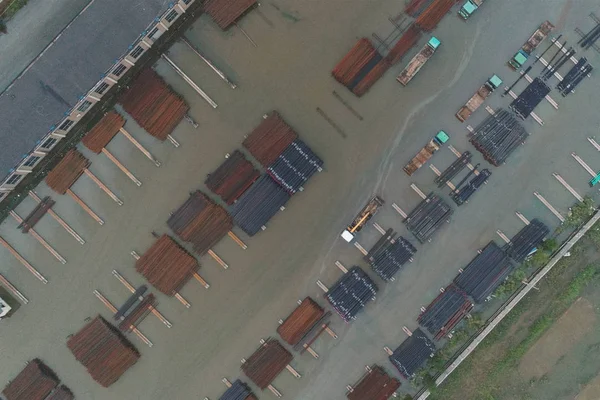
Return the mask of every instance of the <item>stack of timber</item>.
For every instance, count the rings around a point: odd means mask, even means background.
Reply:
[[[376,243],[367,254],[364,258],[371,266],[378,276],[385,281],[390,281],[394,276],[402,268],[405,263],[409,262],[417,250],[410,242],[401,236],[397,236],[393,229],[388,229],[382,237]]]
[[[204,2],[204,10],[222,30],[226,30],[232,25],[249,10],[257,4],[257,0],[208,0]]]
[[[301,303],[285,320],[277,329],[278,333],[284,341],[293,346],[297,345],[311,330],[320,321],[325,314],[325,310],[309,297],[306,297]]]
[[[459,206],[467,202],[472,195],[484,184],[486,183],[488,179],[491,175],[491,172],[487,169],[483,169],[480,173],[472,178],[466,185],[462,185],[463,182],[453,191],[451,197],[455,203]]]
[[[155,71],[148,67],[140,73],[135,79],[129,89],[123,94],[119,100],[126,112],[144,129],[151,135],[162,141],[166,140],[169,134],[171,134],[175,128],[188,112],[189,107],[181,97],[173,91]]]
[[[487,299],[493,292],[504,280],[512,270],[512,265],[504,251],[492,240],[464,269],[459,275],[455,277],[454,282],[457,286],[468,294],[476,303],[480,303]]]
[[[525,129],[515,117],[515,116],[506,110],[500,109],[492,115],[488,116],[476,129],[469,140],[475,147],[479,151],[483,154],[484,158],[494,166],[498,166],[504,163],[510,154],[519,146],[523,144],[528,135]]]
[[[129,332],[135,327],[156,307],[157,301],[155,296],[150,293],[141,300],[136,301],[136,304],[124,313],[119,324],[119,329],[123,332]]]
[[[576,65],[575,64],[572,68],[558,84],[557,88],[563,97],[565,97],[571,93],[573,93],[575,89],[583,79],[589,75],[593,69],[591,65],[587,63],[587,58],[581,57]],[[598,26],[600,27],[600,23]]]
[[[438,186],[440,188],[457,176],[467,165],[471,160],[472,156],[469,151],[466,151],[461,154],[461,156],[457,159],[437,177],[436,177],[434,181]]]
[[[416,19],[415,23],[423,30],[426,31],[430,31],[434,29],[443,18],[457,2],[457,0],[436,0]]]
[[[32,229],[55,203],[49,196],[47,196],[39,202],[36,206],[23,220],[18,226],[17,229],[21,229],[22,233],[28,233],[30,229]]]
[[[544,223],[537,219],[534,219],[522,229],[511,239],[510,243],[506,244],[503,249],[506,254],[516,263],[520,263],[524,261],[530,253],[540,245],[551,231]]]
[[[368,38],[361,38],[333,69],[332,74],[336,80],[351,90],[382,58]]]
[[[303,186],[312,175],[318,171],[322,171],[323,162],[301,139],[295,139],[271,165],[266,172],[292,195],[299,191],[303,190]]]
[[[246,191],[234,205],[232,210],[232,214],[235,224],[241,228],[248,235],[253,236],[265,227],[266,223],[286,204],[290,197],[289,193],[272,179],[269,175],[262,175],[250,189]]]
[[[26,367],[5,387],[2,393],[5,400],[44,400],[59,383],[59,380],[54,372],[39,359],[35,359],[28,362]]]
[[[429,7],[434,0],[410,0],[408,4],[406,5],[405,9],[405,13],[411,17],[416,18],[428,7]]]
[[[414,377],[415,373],[434,353],[436,349],[434,344],[420,329],[416,329],[409,338],[406,339],[389,357],[390,362],[396,367],[401,375],[407,379]]]
[[[378,290],[377,286],[365,272],[359,266],[354,266],[331,287],[325,297],[344,321],[349,322],[355,320],[357,315],[365,306],[369,301],[374,300]]]
[[[59,194],[65,194],[70,188],[91,164],[91,162],[75,149],[71,149],[61,160],[48,174],[45,180],[47,185],[53,190]]]
[[[198,261],[170,237],[167,235],[162,235],[136,262],[136,270],[141,274],[159,291],[169,296],[174,296],[193,275],[199,268]]]
[[[220,196],[228,205],[232,205],[259,177],[260,173],[245,157],[239,150],[235,150],[216,170],[208,175],[205,181],[206,186],[214,193]]]
[[[442,225],[443,223],[448,222],[454,210],[440,197],[431,192],[407,217],[404,222],[411,233],[422,243],[426,243]]]
[[[114,111],[110,111],[86,134],[82,140],[82,143],[90,150],[97,154],[99,154],[108,144],[125,124],[125,119],[118,113]]]
[[[243,364],[241,368],[245,375],[261,389],[263,390],[269,386],[273,381],[287,366],[293,360],[293,355],[287,350],[275,339],[270,338],[263,343]]]
[[[510,109],[523,119],[526,119],[545,97],[551,90],[549,86],[541,79],[536,77],[527,87],[510,105]]]
[[[422,34],[421,29],[415,24],[411,24],[402,35],[398,41],[392,48],[389,52],[386,58],[391,65],[395,64],[401,60],[405,54],[409,52],[411,48],[415,46],[419,40]]]
[[[254,129],[250,135],[244,140],[243,145],[264,167],[270,166],[293,141],[297,139],[298,135],[283,119],[278,112],[273,111],[263,120],[259,126]]]
[[[114,383],[132,366],[136,363],[140,356],[136,348],[114,327],[105,321],[102,317],[98,316],[79,331],[68,339],[67,346],[79,362],[85,366],[92,378],[102,386],[107,387]]]
[[[247,384],[238,379],[232,383],[225,393],[218,400],[258,400],[256,398]]]
[[[54,390],[45,400],[74,400],[75,398],[72,392],[66,386],[62,385],[61,386]]]
[[[418,317],[418,321],[422,327],[426,329],[430,334],[434,336],[435,340],[439,340],[451,332],[454,327],[473,309],[474,305],[468,298],[466,293],[453,284],[451,284],[431,302],[424,312]]]
[[[233,228],[233,221],[231,217],[224,208],[215,203],[200,191],[192,192],[187,201],[174,212],[168,219],[167,224],[182,240],[192,243],[194,251],[203,256],[209,250],[225,236]]]
[[[347,395],[348,400],[387,400],[392,397],[401,385],[399,380],[390,376],[382,367],[375,365],[368,369],[368,371]]]

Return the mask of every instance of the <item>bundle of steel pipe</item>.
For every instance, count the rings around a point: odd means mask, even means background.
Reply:
[[[391,66],[390,62],[384,58],[377,63],[364,77],[364,78],[357,83],[352,90],[353,93],[359,97],[365,94],[385,73]]]
[[[351,84],[371,62],[379,56],[379,60],[381,58],[368,38],[361,38],[332,70],[333,77],[339,82],[352,90],[349,86],[356,86]],[[372,65],[368,70],[372,69]]]
[[[41,219],[56,202],[47,195],[42,201],[38,203],[34,209],[28,214],[18,226],[17,229],[21,229],[22,233],[28,233]]]
[[[136,348],[114,327],[104,320],[101,316],[98,316],[67,340],[67,346],[79,362],[85,366],[92,378],[102,386],[107,387],[114,383],[132,366],[136,363],[140,356]]]
[[[264,228],[265,224],[286,204],[290,197],[289,193],[272,179],[269,175],[262,175],[250,189],[246,191],[234,205],[232,210],[232,214],[235,224],[250,236],[254,235]]]
[[[563,78],[558,84],[557,87],[563,97],[564,97],[573,92],[575,88],[593,69],[591,65],[587,63],[587,58],[581,57],[576,65],[574,65],[571,69]]]
[[[329,321],[332,314],[329,310],[322,315],[320,319],[316,321],[313,325],[303,336],[298,343],[295,344],[293,348],[296,351],[300,352],[301,354],[309,348],[323,332],[327,330],[331,335],[331,331],[329,329]]]
[[[551,229],[538,219],[534,219],[522,229],[512,238],[510,242],[505,245],[503,249],[506,254],[516,263],[520,263],[524,261],[530,253],[540,245],[548,235]]]
[[[417,249],[407,240],[401,236],[397,236],[393,229],[389,229],[371,249],[364,258],[371,266],[373,270],[379,277],[385,281],[390,281],[394,276],[402,268],[404,264],[411,260]]]
[[[491,175],[491,172],[487,169],[483,169],[479,174],[473,177],[470,182],[463,186],[461,185],[456,187],[452,192],[451,198],[459,207],[470,199],[469,198],[486,182]]]
[[[33,359],[27,363],[26,367],[5,387],[2,393],[5,400],[44,400],[53,389],[59,384],[59,380],[55,373],[39,359]]]
[[[467,165],[471,160],[472,156],[469,151],[466,151],[461,154],[461,156],[457,159],[437,177],[436,177],[434,181],[438,186],[440,188],[457,176]]]
[[[257,5],[257,0],[207,0],[204,4],[204,10],[222,30],[226,30],[253,7]]]
[[[61,385],[61,386],[55,389],[45,400],[74,400],[75,398],[73,394],[70,390],[70,389],[63,385]]]
[[[399,380],[390,376],[382,367],[375,365],[367,369],[368,371],[354,387],[347,394],[347,400],[387,400],[394,395],[401,385]]]
[[[90,150],[97,154],[99,154],[109,143],[125,124],[125,119],[120,114],[115,111],[109,111],[82,139],[82,143]]]
[[[174,212],[173,212],[166,223],[180,239],[192,243],[194,251],[200,255],[204,255],[209,250],[225,236],[226,236],[233,226],[233,221],[231,217],[224,208],[214,202],[200,191],[192,192],[187,201]]]
[[[551,77],[566,63],[567,63],[576,52],[576,51],[573,47],[569,47],[564,53],[562,47],[557,54],[559,54],[559,56],[553,64],[548,64],[544,69],[540,75],[542,80],[546,81]]]
[[[72,148],[48,174],[45,179],[47,185],[53,190],[59,194],[65,194],[70,188],[91,164],[91,162],[79,152]]]
[[[412,24],[406,29],[400,38],[392,48],[386,57],[386,59],[391,65],[395,64],[401,60],[404,55],[410,51],[410,49],[416,45],[422,35],[421,29],[415,24]]]
[[[531,113],[545,98],[551,90],[549,86],[541,79],[536,77],[527,87],[510,105],[510,109],[514,111],[519,116],[525,120]]]
[[[457,2],[457,0],[435,0],[424,12],[419,15],[415,22],[419,27],[425,31],[430,31],[434,29],[443,18]]]
[[[285,320],[277,329],[278,333],[284,341],[293,346],[299,343],[303,338],[321,319],[325,313],[324,309],[309,297],[306,297],[300,304]]]
[[[123,316],[119,324],[119,329],[124,332],[130,332],[156,307],[157,301],[156,297],[151,293],[142,298],[142,300],[138,301],[136,306],[127,311]]]
[[[293,359],[293,355],[280,344],[278,340],[269,338],[243,363],[241,368],[245,375],[261,389],[263,390],[269,386],[278,375],[282,372]]]
[[[422,243],[426,243],[442,225],[443,223],[448,222],[454,211],[442,198],[431,192],[415,209],[413,209],[404,221],[409,231]]]
[[[578,43],[578,44],[582,45],[580,46],[585,49],[589,49],[590,47],[594,46],[595,42],[600,38],[600,24],[597,24],[593,29],[582,37]]]
[[[199,268],[197,260],[171,238],[167,235],[162,235],[136,262],[136,270],[141,274],[159,291],[169,296],[174,296]]]
[[[140,73],[135,79],[127,91],[120,97],[119,101],[127,113],[144,129],[151,135],[162,141],[166,140],[187,113],[189,109],[183,98],[174,92],[154,70],[147,68]]]
[[[494,114],[487,117],[482,123],[478,125],[471,137],[470,141],[478,151],[482,153],[485,159],[493,165],[498,166],[505,162],[509,155],[519,146],[524,142],[528,135],[524,128],[512,113],[502,109],[498,109]]]
[[[235,150],[217,169],[208,175],[205,181],[206,186],[214,193],[220,196],[228,205],[232,205],[260,176],[260,172],[254,168],[253,164],[247,160],[242,152]]]
[[[472,302],[468,299],[467,294],[452,283],[442,291],[418,317],[419,324],[438,340],[450,333],[455,326],[471,311],[474,306]]]
[[[218,400],[257,400],[250,388],[247,384],[238,379],[232,383],[225,393]]]
[[[424,10],[429,7],[434,0],[410,0],[406,6],[404,11],[408,15],[414,18],[419,17]]]
[[[310,177],[318,171],[322,171],[323,162],[301,139],[295,139],[271,165],[266,172],[292,195],[298,191],[303,189],[303,186]]]
[[[565,97],[570,94],[574,92],[575,89],[581,82],[584,79],[592,72],[593,68],[592,66],[588,64],[584,68],[579,75],[576,76],[570,83],[566,85],[564,89],[560,92],[563,97]]]
[[[460,274],[455,277],[454,282],[457,286],[468,294],[476,303],[480,303],[485,300],[499,286],[512,270],[512,265],[508,257],[500,247],[492,240],[464,269]]]
[[[378,290],[377,286],[365,272],[359,266],[354,266],[331,287],[325,297],[344,321],[349,322],[355,320],[357,315],[366,305],[369,301],[374,300]]]
[[[243,142],[243,146],[265,167],[270,166],[292,142],[298,138],[298,134],[286,123],[277,111],[273,111],[253,130]]]
[[[401,375],[407,379],[411,379],[415,374],[416,371],[426,362],[428,358],[432,357],[436,350],[435,345],[421,330],[417,328],[410,337],[407,338],[389,357],[390,362],[396,367]]]

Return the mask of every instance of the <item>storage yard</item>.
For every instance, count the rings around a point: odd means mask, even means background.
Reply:
[[[463,124],[453,116],[483,83],[496,73],[509,85],[520,76],[505,63],[546,18],[575,45],[575,26],[589,31],[594,3],[586,0],[563,10],[564,1],[501,4],[491,0],[466,22],[457,16],[452,1],[415,2],[416,25],[397,19],[400,30],[391,21],[404,11],[402,5],[386,0],[374,6],[363,3],[352,8],[324,2],[310,7],[244,2],[239,10],[227,10],[227,2],[213,1],[213,17],[202,15],[184,35],[238,85],[234,92],[182,42],[174,44],[168,56],[220,103],[215,110],[163,59],[131,85],[119,104],[51,174],[17,209],[25,217],[48,195],[56,204],[34,219],[36,232],[67,258],[67,264],[56,261],[11,219],[0,227],[4,243],[2,273],[28,300],[3,326],[3,338],[10,342],[0,377],[8,383],[29,359],[44,359],[78,398],[171,398],[248,399],[280,396],[290,399],[359,399],[362,391],[383,400],[394,391],[413,394],[418,390],[407,381],[474,307],[480,307],[510,270],[559,225],[579,196],[589,195],[590,174],[570,153],[575,153],[596,171],[598,150],[589,139],[598,134],[589,123],[597,98],[594,73],[565,98],[556,94],[570,90],[552,74],[546,82],[561,109],[557,110],[541,97],[533,112],[545,122],[504,116],[514,99],[501,97],[502,85]],[[155,292],[143,307],[159,307],[171,325],[133,313],[137,328],[131,333],[130,319],[100,328],[99,313],[108,321],[117,309],[144,283]],[[375,193],[386,203],[356,236],[356,247],[340,239],[340,233]],[[433,34],[443,43],[406,88],[395,79]],[[119,350],[102,355],[120,366],[108,372],[83,335],[93,325],[119,342]],[[401,169],[442,128],[451,138],[409,178]],[[361,48],[336,75],[335,66],[361,37]],[[129,168],[143,185],[133,185],[103,149]],[[590,66],[600,64],[598,54],[577,47],[576,59],[584,54]],[[524,17],[506,36],[506,25],[516,14]],[[565,77],[574,64],[569,59],[557,72]],[[524,79],[512,89],[521,95],[530,83]],[[190,281],[200,273],[208,291]],[[536,79],[544,65],[539,61],[529,74]],[[394,40],[383,46],[374,36],[386,38],[393,31]],[[46,281],[34,279],[24,265],[35,269]],[[231,389],[223,385],[223,377],[231,377]],[[146,152],[131,145],[130,134]],[[552,43],[547,38],[533,55]],[[137,339],[141,335],[151,342],[147,347]],[[515,211],[528,218],[526,226]]]

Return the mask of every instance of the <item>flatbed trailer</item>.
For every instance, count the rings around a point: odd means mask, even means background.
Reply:
[[[470,117],[470,115],[478,109],[489,95],[502,84],[502,80],[496,75],[493,75],[485,84],[481,86],[478,90],[461,109],[457,112],[456,116],[459,121],[464,122]]]
[[[406,86],[414,76],[418,73],[425,63],[429,60],[441,43],[436,37],[432,37],[428,42],[421,50],[418,54],[414,56],[397,78],[397,81]]]
[[[410,176],[425,164],[441,146],[449,140],[449,136],[443,131],[439,131],[434,138],[431,139],[417,154],[403,169],[408,176]]]
[[[540,25],[540,26],[533,34],[525,43],[519,51],[510,59],[508,63],[509,67],[515,70],[523,66],[528,59],[532,52],[543,42],[550,32],[554,29],[554,25],[548,21],[546,21]]]

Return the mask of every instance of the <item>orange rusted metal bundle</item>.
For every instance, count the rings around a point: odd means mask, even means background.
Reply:
[[[199,268],[198,261],[170,237],[167,235],[162,235],[136,262],[136,270],[141,274],[159,291],[169,296],[174,296]]]
[[[390,376],[382,367],[376,365],[367,368],[367,372],[357,384],[348,392],[347,397],[350,400],[387,400],[392,397],[401,385],[399,380]]]
[[[229,205],[233,204],[260,176],[260,172],[254,168],[253,164],[246,159],[243,153],[236,149],[217,169],[208,175],[205,181],[206,186],[214,193],[218,195]]]
[[[415,23],[423,30],[426,31],[430,31],[434,29],[437,25],[450,10],[457,2],[457,0],[436,0],[416,19]]]
[[[405,13],[410,16],[414,18],[416,18],[431,4],[433,0],[411,0],[407,5],[405,8]]]
[[[97,317],[68,339],[67,346],[79,362],[85,366],[92,378],[102,386],[107,387],[114,383],[132,366],[136,363],[140,356],[137,350],[121,332],[101,317]]]
[[[284,341],[293,346],[299,343],[304,337],[321,319],[325,313],[324,309],[309,297],[306,297],[300,304],[285,320],[278,328],[277,331]]]
[[[53,389],[59,384],[59,380],[55,373],[39,359],[34,359],[27,363],[27,365],[4,389],[2,393],[5,400],[44,400]]]
[[[63,385],[61,385],[61,386],[55,389],[45,400],[74,400],[75,398],[73,394],[70,390],[70,389]]]
[[[353,93],[359,97],[365,94],[385,73],[391,66],[388,60],[384,58],[375,65],[373,69],[352,89]]]
[[[82,143],[90,150],[97,154],[101,153],[103,148],[107,146],[109,143],[125,124],[125,119],[118,113],[114,111],[110,111],[86,134],[82,140]]]
[[[48,174],[45,180],[47,184],[51,189],[60,194],[65,194],[70,188],[91,164],[91,162],[78,151],[72,148]]]
[[[119,100],[125,111],[133,117],[135,121],[151,135],[162,141],[166,140],[168,136],[175,128],[188,112],[189,107],[181,97],[173,91],[155,71],[148,67],[138,75],[129,89],[123,94]]]
[[[193,244],[194,251],[201,255],[206,253],[227,234],[233,227],[233,219],[224,208],[214,202],[199,190],[191,194],[187,201],[174,212],[167,221],[168,226],[183,240]]]
[[[298,135],[283,119],[277,111],[272,111],[252,132],[244,141],[243,145],[262,165],[266,167],[270,166],[293,141],[297,139]]]
[[[410,49],[416,45],[422,35],[421,30],[418,25],[412,24],[402,35],[396,44],[395,44],[386,57],[387,60],[392,64],[399,62],[402,58]]]
[[[211,16],[213,20],[221,29],[226,30],[253,7],[257,4],[257,0],[206,0],[204,6],[204,11]]]
[[[365,38],[361,38],[332,70],[332,75],[338,82],[351,89],[352,83],[360,74],[362,70],[368,66],[370,62],[378,56],[378,54],[375,48],[369,39]]]
[[[271,385],[274,379],[284,370],[293,359],[293,355],[287,350],[275,339],[268,339],[242,364],[242,370],[248,378],[263,390]]]

